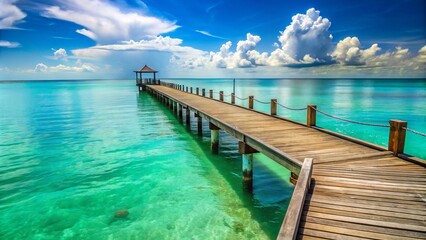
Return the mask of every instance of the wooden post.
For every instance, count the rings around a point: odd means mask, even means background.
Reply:
[[[242,154],[242,181],[243,189],[249,191],[247,192],[252,192],[253,188],[253,153],[257,153],[258,151],[254,149],[250,146],[244,142],[240,141],[239,144],[239,153]]]
[[[316,126],[316,111],[317,105],[311,104],[307,106],[307,127]]]
[[[193,87],[190,87],[190,92],[192,95],[193,91]]]
[[[199,95],[199,88],[197,86],[196,91],[196,95]]]
[[[197,126],[198,136],[202,136],[202,118],[200,114],[198,112],[197,115]]]
[[[203,87],[202,92],[202,96],[205,97],[205,89]]]
[[[178,104],[178,115],[179,121],[182,121],[183,117],[183,108],[181,104]]]
[[[188,92],[188,87],[186,87],[186,92]]]
[[[403,153],[404,151],[406,132],[405,128],[407,127],[407,123],[406,121],[396,120],[391,120],[389,121],[390,125],[390,128],[388,144],[388,150],[393,152],[394,156],[398,156],[398,153]]]
[[[235,95],[233,92],[231,95],[231,104],[235,104]]]
[[[211,131],[211,150],[213,154],[217,154],[218,153],[219,145],[219,132],[220,128],[215,125],[214,124],[210,122],[209,124],[209,128]]]
[[[224,101],[223,91],[220,91],[219,93],[220,97],[220,101],[224,102],[222,101]]]
[[[249,109],[253,109],[254,101],[254,96],[249,96]]]
[[[275,116],[276,114],[277,116],[277,99],[271,99],[270,108],[271,106],[271,115]]]
[[[186,123],[187,127],[190,127],[190,110],[188,106],[186,108]]]
[[[210,99],[211,98],[213,98],[213,90],[209,90]]]
[[[182,84],[181,91],[185,91],[185,86],[183,85]]]

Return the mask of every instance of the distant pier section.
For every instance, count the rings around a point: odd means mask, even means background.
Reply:
[[[160,85],[161,83],[161,81],[156,79],[156,73],[158,73],[159,72],[151,68],[146,65],[143,66],[145,67],[143,67],[139,70],[134,71],[136,76],[136,86],[138,86],[138,88],[139,92],[147,90],[146,89],[146,85],[150,84],[151,85]],[[145,73],[146,74],[153,74],[153,78],[143,78],[143,74]]]

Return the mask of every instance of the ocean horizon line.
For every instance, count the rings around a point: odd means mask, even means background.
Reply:
[[[229,80],[234,80],[232,79],[241,80],[300,80],[337,80],[335,79],[344,80],[367,80],[365,79],[374,80],[399,80],[403,79],[416,80],[426,80],[426,76],[424,77],[417,77],[396,78],[376,77],[362,77],[364,78],[358,77],[351,78],[345,77],[340,77],[314,78],[296,77],[288,78],[284,77],[280,78],[265,78],[259,77],[247,78],[249,77],[242,78],[234,77],[236,78],[230,77],[205,77],[207,78],[199,77],[189,77],[167,78],[169,77],[161,78],[157,78],[160,80],[164,79],[165,80],[181,80],[185,79],[192,80],[203,79],[210,80],[214,79]],[[0,80],[0,83],[28,82],[41,82],[50,81],[48,82],[57,81],[118,81],[122,80],[124,81],[135,80],[131,78],[80,78],[82,79],[75,78],[72,79],[24,79],[4,80]]]

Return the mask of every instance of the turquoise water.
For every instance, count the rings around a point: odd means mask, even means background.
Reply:
[[[426,134],[426,79],[237,79],[235,94],[241,98],[245,98],[252,95],[257,99],[264,102],[270,102],[270,98],[275,98],[283,105],[294,108],[302,108],[310,104],[316,104],[318,109],[335,116],[352,120],[370,123],[388,125],[390,119],[397,119],[407,121],[408,127]],[[317,125],[321,127],[384,146],[388,145],[389,128],[365,126],[336,120],[317,113]],[[214,98],[219,99],[218,91],[224,91],[224,95],[229,95],[233,90],[232,79],[165,79],[163,80],[195,87],[205,88],[207,96],[209,88],[214,90]],[[407,132],[406,139],[405,152],[426,160],[426,137]],[[286,117],[306,124],[306,111],[290,111],[278,106],[278,115]],[[264,112],[270,112],[270,105],[254,102],[254,108]],[[248,100],[242,101],[236,98],[236,103],[248,107]],[[224,99],[230,103],[230,95]]]
[[[288,182],[289,172],[259,153],[255,158],[253,196],[241,190],[241,160],[237,150],[237,142],[227,134],[221,133],[221,154],[216,156],[210,154],[208,129],[205,123],[204,138],[196,137],[194,125],[188,127],[178,122],[175,116],[155,99],[147,94],[138,94],[133,80],[121,81],[64,81],[0,83],[0,239],[230,239],[275,239],[290,199],[294,187]],[[126,219],[114,218],[114,212],[125,208],[129,213]]]

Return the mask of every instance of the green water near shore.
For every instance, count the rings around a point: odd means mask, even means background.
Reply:
[[[137,239],[274,239],[282,221],[294,187],[288,182],[289,172],[260,154],[255,157],[254,195],[241,191],[241,160],[237,150],[236,140],[221,132],[221,155],[211,155],[209,148],[209,131],[205,123],[204,138],[197,137],[195,133],[196,126],[186,127],[154,98],[146,94],[138,94],[132,81],[57,81],[53,82],[33,82],[0,84],[0,225],[0,239],[94,239]],[[128,209],[129,217],[122,219],[114,218],[114,212],[121,209]]]

